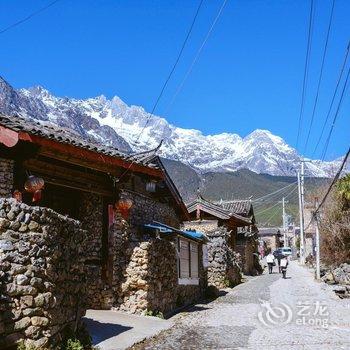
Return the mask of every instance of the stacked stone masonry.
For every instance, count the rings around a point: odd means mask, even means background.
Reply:
[[[237,241],[236,248],[237,252],[241,255],[242,261],[242,269],[244,274],[249,275],[258,275],[262,273],[262,268],[259,262],[259,259],[257,254],[258,248],[258,241],[256,235],[252,235],[248,237],[241,237]]]
[[[14,161],[10,159],[8,159],[0,158],[0,197],[10,197],[12,196],[13,184],[13,177]]]
[[[242,263],[240,254],[234,251],[229,244],[231,233],[223,226],[218,227],[218,222],[215,220],[206,220],[202,221],[185,222],[185,227],[189,229],[194,229],[206,233],[209,240],[207,245],[208,253],[208,261],[207,276],[208,286],[211,286],[217,289],[225,288],[239,284],[241,281],[241,277]]]
[[[17,202],[13,199],[0,199],[0,316],[0,348],[6,348],[25,338],[26,343],[39,347],[53,346],[59,343],[65,328],[70,327],[74,329],[79,326],[79,321],[86,310],[86,278],[84,266],[85,254],[87,246],[87,232],[81,229],[81,224],[77,221],[68,218],[46,208],[32,207]]]
[[[171,205],[156,201],[146,196],[129,191],[124,191],[120,196],[132,199],[133,205],[127,220],[123,219],[120,214],[116,213],[115,222],[109,229],[109,242],[108,246],[109,266],[111,270],[111,278],[107,281],[101,279],[101,266],[92,261],[87,265],[89,285],[88,291],[89,307],[97,309],[108,309],[112,308],[132,313],[141,313],[145,311],[168,313],[176,308],[193,302],[203,295],[206,286],[205,279],[205,271],[199,263],[200,285],[178,285],[176,239],[170,240],[146,234],[143,225],[154,221],[158,221],[179,228],[180,220],[174,209]],[[84,202],[84,211],[89,215],[81,215],[82,224],[89,232],[89,239],[90,245],[89,252],[93,252],[96,259],[100,259],[102,226],[101,225],[101,200],[96,195],[88,195],[89,199]],[[202,248],[200,252],[199,261],[202,261]]]
[[[215,232],[207,233],[210,241],[208,244],[208,285],[216,287],[218,289],[235,286],[241,282],[241,259],[240,255],[232,250],[228,243],[229,237],[229,233],[224,227],[220,227]]]

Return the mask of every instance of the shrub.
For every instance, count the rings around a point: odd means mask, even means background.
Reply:
[[[335,188],[326,202],[321,217],[320,227],[321,237],[321,260],[327,264],[335,266],[345,262],[350,263],[350,174],[339,180]]]

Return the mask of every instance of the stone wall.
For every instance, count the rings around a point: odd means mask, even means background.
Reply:
[[[156,237],[137,231],[124,220],[119,217],[114,227],[114,246],[113,291],[115,298],[113,305],[115,309],[139,314],[145,311],[159,312],[166,314],[180,306],[192,303],[204,294],[205,286],[204,271],[202,263],[199,266],[199,271],[201,278],[201,282],[199,286],[193,286],[189,285],[185,286],[178,285],[177,258],[176,243],[174,239],[167,239]],[[200,252],[199,261],[202,262],[202,256]],[[199,248],[202,252],[201,244]]]
[[[173,227],[179,228],[181,222],[179,217],[176,213],[174,207],[168,204],[160,202],[146,196],[130,191],[124,191],[121,195],[122,197],[125,196],[133,200],[133,205],[130,211],[130,217],[128,221],[131,226],[136,228],[146,223],[150,223],[152,221],[158,221]]]
[[[100,264],[103,258],[101,253],[103,225],[102,215],[103,211],[103,200],[98,196],[85,193],[82,197],[80,217],[83,226],[88,232],[89,247],[87,252],[88,306],[95,309],[116,309],[139,314],[147,310],[158,312],[167,313],[178,306],[195,301],[204,291],[204,282],[199,286],[179,286],[177,274],[177,255],[175,241],[159,238],[146,234],[142,226],[153,221],[158,221],[176,227],[180,227],[180,220],[173,207],[165,203],[158,202],[146,196],[129,191],[123,191],[120,196],[132,199],[133,205],[127,220],[123,219],[119,213],[115,212],[115,223],[109,228],[108,249],[108,260],[107,267]],[[103,272],[107,268],[107,278],[102,278]],[[204,274],[202,266],[200,264],[200,273]],[[200,259],[202,259],[202,253],[200,248]]]
[[[328,284],[332,285],[332,288],[337,295],[342,298],[350,298],[350,264],[346,263],[343,263],[337,267],[321,266],[321,272],[322,280]]]
[[[241,262],[240,255],[232,250],[228,243],[230,234],[224,227],[220,227],[215,232],[207,233],[209,239],[208,248],[208,260],[209,264],[208,269],[208,285],[213,286],[218,289],[235,286],[241,282]]]
[[[14,161],[10,159],[8,159],[0,158],[0,197],[12,197],[13,183],[14,165]]]
[[[113,301],[111,286],[106,279],[101,278],[105,273],[103,263],[104,265],[102,250],[103,221],[104,209],[103,197],[94,193],[83,192],[81,195],[81,200],[79,214],[79,220],[81,221],[83,229],[87,230],[89,243],[86,252],[86,265],[88,284],[88,308],[97,309],[109,309],[112,307]]]
[[[37,346],[46,346],[59,343],[63,330],[68,326],[74,329],[79,325],[81,316],[85,314],[86,306],[86,277],[84,268],[85,252],[87,248],[87,232],[82,230],[79,222],[61,215],[49,209],[38,207],[31,207],[17,202],[13,199],[0,199],[0,293],[1,297],[0,310],[0,348],[5,348],[25,338],[27,343],[31,343]]]
[[[185,228],[197,230],[206,234],[209,239],[207,246],[208,248],[208,267],[207,272],[208,286],[212,286],[218,289],[236,285],[241,282],[241,256],[231,248],[230,244],[232,239],[231,232],[227,230],[224,226],[218,227],[218,221],[214,220],[203,220],[201,221],[193,221],[184,223]]]
[[[79,220],[82,224],[82,227],[88,231],[89,238],[89,245],[87,248],[86,255],[88,260],[101,260],[102,237],[103,227],[103,197],[99,195],[86,192],[81,192],[81,198],[79,214]]]
[[[242,270],[244,274],[249,275],[259,275],[262,271],[257,253],[258,253],[258,244],[257,235],[245,236],[242,233],[237,241],[236,247],[236,251],[241,255],[242,261]]]
[[[133,313],[141,313],[146,310],[165,313],[175,308],[177,280],[177,271],[175,246],[170,242],[162,239],[150,238],[141,242],[134,242],[130,244],[127,252],[129,256],[129,260],[124,267],[124,276],[115,306],[118,309]]]

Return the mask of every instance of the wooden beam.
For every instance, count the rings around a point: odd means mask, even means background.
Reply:
[[[113,193],[112,192],[107,190],[107,191],[100,188],[90,187],[85,187],[83,186],[79,183],[75,183],[71,180],[66,180],[53,177],[44,176],[44,179],[46,183],[50,183],[51,184],[69,188],[82,191],[85,192],[97,194],[102,195],[108,197],[112,197]]]
[[[39,153],[55,159],[62,160],[78,165],[82,165],[91,169],[106,171],[114,174],[118,167],[130,170],[132,172],[138,172],[147,174],[159,178],[163,178],[163,172],[159,169],[152,168],[125,160],[120,157],[106,155],[69,144],[58,142],[54,140],[49,140],[39,136],[34,135],[30,135],[27,133],[19,132],[19,138],[20,140],[33,143],[41,146]]]
[[[84,172],[84,168],[79,169],[67,167],[63,165],[50,162],[46,161],[47,160],[41,158],[37,159],[36,158],[32,158],[23,162],[23,165],[29,168],[34,168],[40,171],[42,170],[52,174],[56,173],[64,177],[66,173],[81,179],[83,183],[87,181],[91,182],[104,183],[111,183],[111,181],[107,174],[101,172],[97,173],[87,169]]]

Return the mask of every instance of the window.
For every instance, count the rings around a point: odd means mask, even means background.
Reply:
[[[188,241],[180,239],[179,245],[180,245],[179,259],[180,263],[180,278],[189,278],[190,276],[190,260],[189,243]]]
[[[190,258],[191,276],[193,278],[198,278],[198,244],[190,242]]]
[[[179,284],[199,284],[199,275],[198,260],[199,262],[198,253],[198,244],[194,242],[189,241],[185,239],[179,238],[178,243],[178,255],[179,259],[178,260],[179,280]]]

